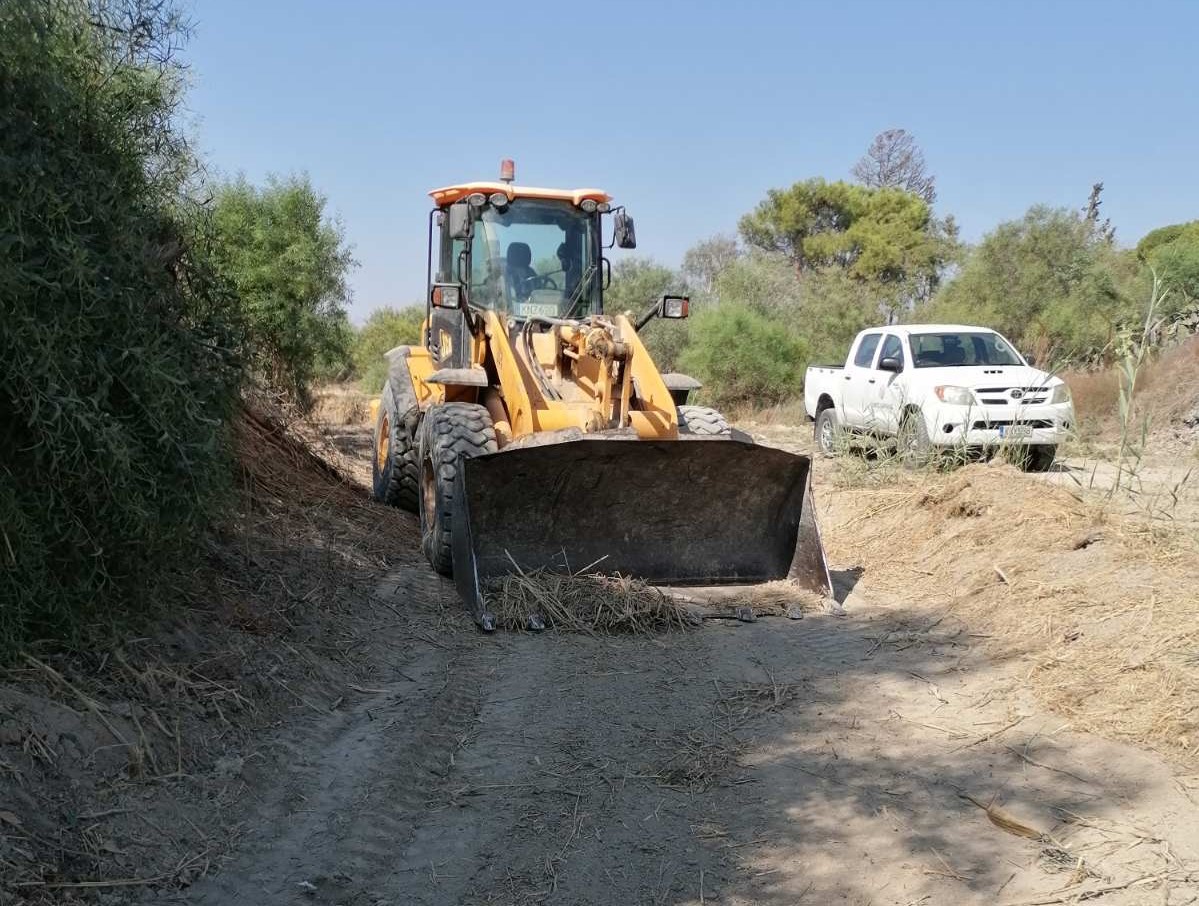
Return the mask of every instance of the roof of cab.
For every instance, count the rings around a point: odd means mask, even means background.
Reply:
[[[611,201],[611,197],[601,189],[593,188],[560,189],[519,186],[503,182],[491,182],[485,181],[460,184],[431,190],[429,195],[439,207],[450,204],[476,192],[489,195],[498,192],[504,193],[510,201],[519,198],[527,198],[568,201],[576,205],[585,199],[592,199],[599,203]]]
[[[955,324],[908,324],[904,325],[894,325],[876,329],[891,331],[907,335],[931,333],[961,333],[972,332],[997,333],[993,329],[985,327]]]

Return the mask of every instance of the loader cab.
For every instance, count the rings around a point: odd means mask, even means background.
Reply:
[[[507,184],[478,183],[431,192],[438,206],[432,213],[430,236],[430,284],[456,283],[462,286],[468,306],[501,311],[518,320],[538,317],[578,319],[603,312],[603,286],[608,272],[602,246],[602,215],[609,211],[608,196],[598,190],[552,190],[515,187]]]

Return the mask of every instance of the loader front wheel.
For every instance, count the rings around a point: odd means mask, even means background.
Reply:
[[[491,418],[485,406],[465,403],[447,403],[430,408],[423,421],[420,434],[420,520],[423,550],[434,569],[443,576],[452,576],[452,523],[456,475],[463,459],[494,452],[498,449]]]
[[[374,452],[372,473],[374,498],[378,501],[415,513],[418,509],[419,469],[416,444],[409,427],[415,422],[415,404],[411,399],[399,400],[390,380],[385,386],[381,397],[374,435]]]
[[[698,435],[728,435],[732,432],[726,418],[716,410],[707,407],[691,405],[682,405],[677,407],[679,426],[680,433]]]

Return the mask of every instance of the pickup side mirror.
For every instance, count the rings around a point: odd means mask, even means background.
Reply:
[[[903,364],[899,358],[889,356],[881,359],[878,365],[878,370],[895,373],[899,373],[903,371]]]
[[[464,202],[456,202],[449,207],[449,214],[448,233],[450,239],[470,239],[473,232],[473,225],[470,214],[470,206]]]
[[[1025,360],[1029,366],[1036,366],[1036,356],[1031,353],[1025,355]]]
[[[632,217],[622,210],[614,212],[614,234],[615,244],[622,249],[636,249],[636,240],[634,222]]]

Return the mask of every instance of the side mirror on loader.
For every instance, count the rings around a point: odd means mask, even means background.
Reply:
[[[470,239],[473,233],[473,223],[471,219],[470,206],[464,202],[456,202],[449,207],[449,220],[448,231],[450,239]]]
[[[623,249],[636,249],[636,241],[634,219],[622,210],[617,210],[614,215],[614,237],[616,245]]]

